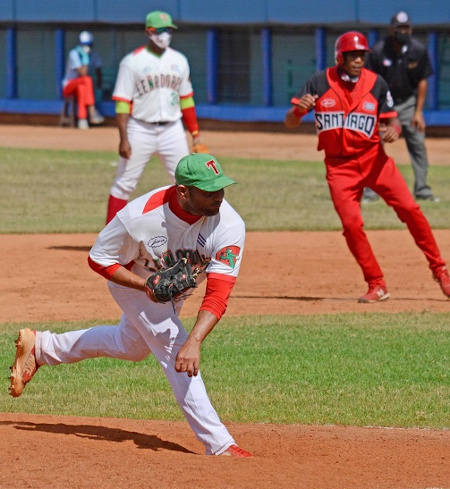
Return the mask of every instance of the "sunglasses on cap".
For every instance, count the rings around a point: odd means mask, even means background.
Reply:
[[[160,34],[166,32],[170,34],[174,33],[173,32],[173,28],[171,27],[164,27],[158,28],[151,27],[147,28],[147,32],[148,31],[155,34]]]

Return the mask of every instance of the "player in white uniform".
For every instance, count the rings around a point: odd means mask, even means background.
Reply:
[[[110,221],[119,210],[125,206],[151,156],[158,155],[172,178],[179,159],[190,153],[183,125],[182,118],[193,139],[193,145],[200,143],[199,129],[196,115],[188,60],[183,54],[169,47],[173,30],[177,28],[168,12],[155,11],[148,14],[146,18],[146,34],[148,38],[148,44],[127,55],[121,62],[112,98],[116,101],[116,118],[120,137],[119,150],[120,158],[118,170],[110,192],[106,222]]]
[[[140,362],[152,352],[161,365],[170,383],[177,400],[197,438],[205,445],[207,454],[226,455],[237,457],[252,457],[249,453],[239,447],[220,420],[209,399],[199,371],[201,344],[223,315],[240,267],[245,238],[245,226],[242,219],[224,198],[224,187],[237,183],[224,175],[219,163],[213,156],[205,154],[192,154],[181,159],[176,171],[176,185],[160,188],[135,199],[119,212],[99,235],[89,254],[89,263],[92,269],[107,278],[111,294],[123,312],[120,324],[116,326],[99,326],[84,330],[56,334],[25,329],[20,331],[15,359],[12,367],[10,395],[19,397],[39,366],[73,363],[89,358],[108,357]],[[183,302],[175,302],[176,311],[171,303],[155,303],[148,299],[145,290],[146,279],[157,269],[169,267],[181,257],[186,257],[193,266],[207,266],[201,277],[207,276],[206,292],[193,329],[188,336],[178,316]]]

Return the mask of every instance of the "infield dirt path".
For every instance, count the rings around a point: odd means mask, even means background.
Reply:
[[[323,161],[323,152],[316,151],[317,139],[314,134],[302,134],[286,130],[286,133],[258,132],[202,131],[202,138],[214,156],[227,156],[281,160]],[[85,131],[67,128],[36,126],[0,125],[0,147],[23,147],[51,149],[92,150],[117,151],[119,142],[117,129],[113,127],[100,127]],[[450,157],[449,153],[450,143],[448,139],[442,138],[428,138],[426,142],[430,164],[435,165],[450,165]],[[386,145],[386,151],[397,163],[405,164],[409,163],[409,158],[404,140],[400,139],[396,143]]]
[[[298,489],[385,489],[450,488],[450,431],[314,426],[255,425],[226,423],[238,442],[257,456],[252,460],[242,460],[201,456],[203,450],[186,423],[95,418],[82,418],[4,413],[0,415],[0,488],[69,489],[93,488],[224,489]],[[241,272],[228,307],[227,315],[258,314],[313,314],[349,312],[449,311],[450,305],[431,278],[424,259],[406,231],[373,231],[369,236],[386,275],[392,297],[389,301],[368,307],[355,303],[365,285],[340,233],[249,233]],[[0,237],[0,252],[4,258],[3,279],[0,283],[0,322],[72,320],[108,317],[117,322],[120,312],[108,294],[104,280],[87,268],[86,259],[96,235],[6,235]],[[315,150],[316,138],[312,135],[204,131],[204,138],[212,154],[256,158],[321,160],[321,154]],[[106,150],[116,151],[118,141],[115,128],[99,128],[89,131],[32,126],[0,126],[0,146],[19,147]],[[449,139],[428,139],[428,150],[433,164],[448,164]],[[194,316],[203,295],[201,288],[186,302],[182,316]],[[390,146],[390,153],[400,164],[409,162],[402,140]],[[445,256],[450,256],[450,231],[436,231],[436,237]],[[275,271],[286,280],[273,280],[268,276]],[[283,245],[283,256],[273,251]]]

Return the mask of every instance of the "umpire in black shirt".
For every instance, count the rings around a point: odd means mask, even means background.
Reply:
[[[367,58],[365,66],[382,76],[387,82],[394,101],[394,106],[402,126],[402,132],[406,142],[415,176],[414,195],[417,200],[440,201],[432,193],[431,189],[427,184],[428,161],[425,145],[425,124],[423,112],[427,90],[427,78],[434,73],[427,50],[418,40],[412,37],[412,25],[408,14],[402,11],[392,17],[389,30],[389,36],[375,44]]]

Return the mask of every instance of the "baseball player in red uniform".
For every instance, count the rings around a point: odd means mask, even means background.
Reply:
[[[10,393],[14,398],[20,395],[39,367],[73,363],[89,358],[108,357],[140,362],[152,353],[160,363],[183,413],[200,442],[204,444],[207,454],[222,455],[242,458],[251,457],[250,453],[239,447],[219,418],[209,399],[199,370],[201,345],[225,312],[228,300],[239,272],[245,239],[245,225],[242,219],[224,198],[224,188],[237,182],[225,175],[217,159],[207,154],[192,154],[181,159],[176,170],[176,185],[156,189],[132,201],[115,216],[99,235],[89,254],[89,263],[92,269],[107,279],[111,294],[123,312],[120,324],[115,326],[97,326],[89,329],[56,334],[46,331],[21,330],[16,343],[16,355],[11,371]],[[193,328],[188,335],[178,317],[185,296],[178,302],[155,303],[148,298],[145,291],[147,278],[157,270],[170,267],[179,259],[185,257],[192,266],[206,269],[206,292]]]
[[[407,185],[392,159],[385,154],[382,141],[389,143],[397,140],[401,132],[400,126],[386,82],[378,75],[364,68],[365,56],[369,49],[366,38],[360,32],[347,32],[338,38],[335,45],[336,66],[314,74],[291,100],[292,104],[285,117],[285,125],[290,128],[299,126],[304,115],[314,108],[316,128],[318,133],[318,150],[325,150],[326,177],[333,203],[343,225],[343,233],[349,248],[362,270],[364,278],[368,285],[368,291],[357,300],[362,303],[372,303],[388,299],[390,295],[383,274],[364,231],[360,203],[364,188],[368,186],[380,195],[396,212],[400,220],[406,224],[416,244],[422,251],[428,261],[434,280],[438,282],[444,294],[450,298],[450,278],[427,219],[409,191]]]
[[[173,177],[178,161],[190,152],[181,118],[192,136],[194,149],[201,143],[193,96],[193,89],[190,79],[190,69],[187,58],[181,53],[169,47],[173,31],[177,28],[168,12],[155,11],[149,13],[146,18],[146,32],[148,43],[129,54],[121,61],[112,99],[116,101],[116,117],[120,138],[119,149],[120,159],[116,177],[110,191],[106,221],[109,222],[119,210],[125,206],[151,156],[158,155],[170,176]]]

